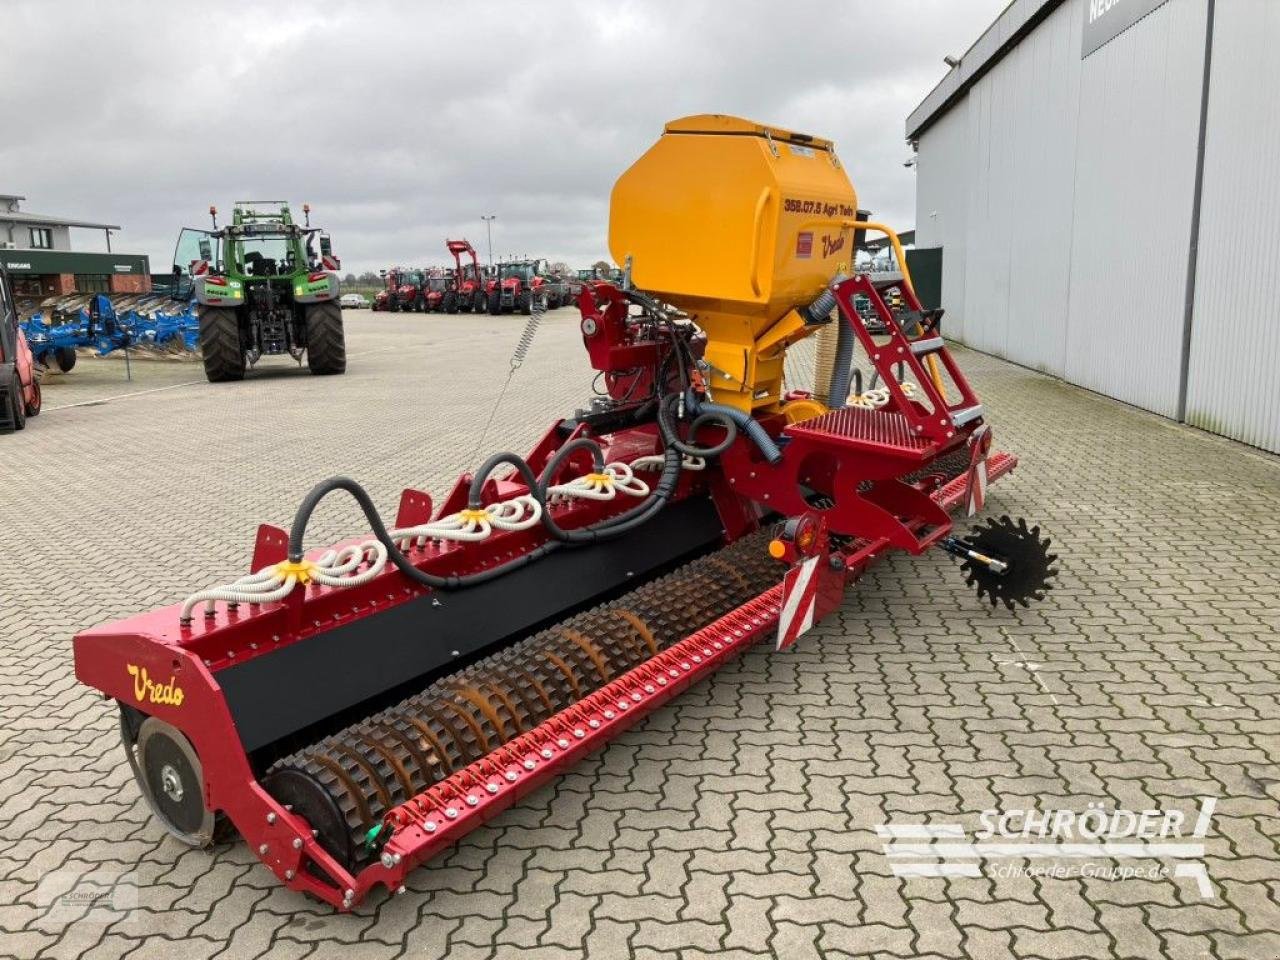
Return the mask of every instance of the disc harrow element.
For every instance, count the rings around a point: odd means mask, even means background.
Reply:
[[[1043,600],[1059,570],[1053,566],[1058,556],[1048,552],[1051,541],[1048,537],[1040,539],[1040,526],[1028,527],[1025,519],[1020,518],[1015,522],[1006,514],[998,519],[988,518],[986,525],[975,526],[963,542],[978,553],[998,559],[1008,565],[1006,572],[998,573],[982,563],[972,560],[965,560],[961,566],[968,585],[975,587],[979,598],[989,598],[993,608],[1000,602],[1013,611],[1015,602],[1027,607],[1032,599]]]
[[[421,693],[279,761],[264,778],[264,787],[309,820],[326,849],[353,869],[377,853],[368,840],[390,810],[551,717],[776,584],[785,568],[767,555],[768,534],[761,531],[599,607],[583,612],[431,684]]]

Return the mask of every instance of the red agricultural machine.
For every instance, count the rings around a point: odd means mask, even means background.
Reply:
[[[42,393],[32,354],[20,325],[12,286],[4,265],[0,263],[0,434],[24,429],[28,418],[39,415],[42,405]]]
[[[893,231],[858,218],[855,193],[829,141],[716,114],[678,120],[617,182],[611,200],[610,247],[636,287],[587,280],[578,301],[585,350],[607,393],[586,411],[553,423],[525,456],[496,452],[436,502],[424,491],[406,489],[389,530],[362,486],[342,476],[319,484],[302,500],[289,529],[261,525],[247,573],[163,609],[88,630],[74,639],[76,676],[118,703],[121,739],[141,791],[161,824],[185,844],[207,846],[226,821],[283,883],[347,910],[377,886],[401,891],[408,872],[764,637],[783,652],[827,613],[870,565],[893,549],[919,554],[935,546],[957,557],[979,597],[1011,607],[1044,597],[1057,570],[1039,529],[1004,517],[957,534],[949,513],[981,509],[989,484],[1015,467],[1014,455],[994,451],[984,409],[943,343],[940,312],[921,309]],[[825,399],[783,390],[782,374],[788,346],[834,323],[836,349]],[[313,509],[335,491],[355,499],[370,532],[324,548],[306,539]],[[903,277],[884,284],[847,271],[858,237],[867,230],[888,233],[903,267]],[[874,335],[853,305],[858,296],[870,301],[879,324]],[[849,393],[865,366],[882,385]],[[907,307],[895,316],[884,298],[899,291]]]
[[[496,281],[490,288],[488,294],[488,312],[493,315],[504,313],[519,312],[527,315],[531,313],[535,296],[541,295],[546,298],[548,309],[554,309],[562,304],[554,296],[554,288],[548,279],[550,272],[546,259],[503,262],[498,264]]]
[[[421,312],[426,308],[422,271],[396,267],[385,271],[380,271],[385,281],[385,288],[377,294],[371,307],[372,310],[411,312],[416,311]]]
[[[445,299],[445,309],[449,314],[457,311],[483,313],[487,306],[487,294],[484,277],[475,250],[467,239],[461,240],[446,240],[446,246],[455,259],[454,284],[454,299]],[[470,265],[464,265],[462,258],[464,254],[470,257]]]
[[[424,279],[422,288],[424,308],[427,312],[456,312],[456,307],[452,310],[447,310],[449,304],[456,301],[456,296],[453,292],[454,280],[451,275],[443,274],[429,274]]]

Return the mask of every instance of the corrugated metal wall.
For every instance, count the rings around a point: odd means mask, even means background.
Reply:
[[[1085,0],[1067,0],[976,81],[965,97],[922,134],[919,146],[917,235],[944,246],[943,300],[949,314],[963,318],[947,332],[973,346],[1169,416],[1177,414],[1185,299],[1208,0],[1171,0],[1082,61],[1080,55]],[[946,228],[928,232],[926,222],[935,212]],[[964,220],[962,255],[953,237]],[[962,259],[963,281],[951,266]],[[956,132],[962,118],[968,135]]]
[[[1044,371],[1061,372],[1066,334],[1072,199],[1075,153],[1075,125],[1080,77],[1080,17],[1075,5],[1068,2],[1053,13],[973,87],[968,96],[968,116],[975,167],[986,172],[974,186],[966,240],[971,250],[966,263],[966,341],[974,345]]]
[[[945,326],[951,336],[964,340],[964,288],[967,241],[966,230],[967,195],[970,185],[967,107],[963,104],[944,115],[927,133],[930,144],[929,150],[920,150],[917,157],[916,247],[943,247],[942,282],[943,306],[946,310]]]
[[[1218,0],[1216,5],[1203,181],[1200,234],[1186,411],[1187,422],[1274,451],[1280,451],[1280,341],[1277,337],[1277,314],[1280,301],[1280,177],[1275,173],[1280,152],[1280,122],[1276,117],[1275,94],[1280,88],[1280,4],[1272,0]]]
[[[1065,377],[1076,383],[1167,416],[1177,413],[1204,58],[1207,0],[1171,0],[1082,61],[1078,127]]]

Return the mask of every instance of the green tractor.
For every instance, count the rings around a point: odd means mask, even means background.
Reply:
[[[177,297],[194,297],[200,319],[199,340],[207,379],[211,382],[238,381],[263,356],[288,354],[300,364],[304,353],[311,373],[321,375],[345,373],[346,358],[338,276],[340,261],[332,255],[329,235],[309,224],[310,207],[304,203],[305,225],[295,224],[286,202],[236,201],[230,225],[218,229],[216,207],[210,207],[213,230],[186,228],[180,233],[173,269]]]

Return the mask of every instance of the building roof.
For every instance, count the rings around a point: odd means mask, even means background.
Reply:
[[[121,226],[101,223],[77,220],[22,211],[7,212],[0,210],[0,222],[28,223],[42,225],[113,230],[122,230]],[[17,198],[5,197],[4,199],[23,199]]]
[[[1011,0],[1007,7],[963,55],[958,66],[952,68],[906,119],[906,138],[913,141],[966,93],[969,88],[1061,4],[1064,0]]]

